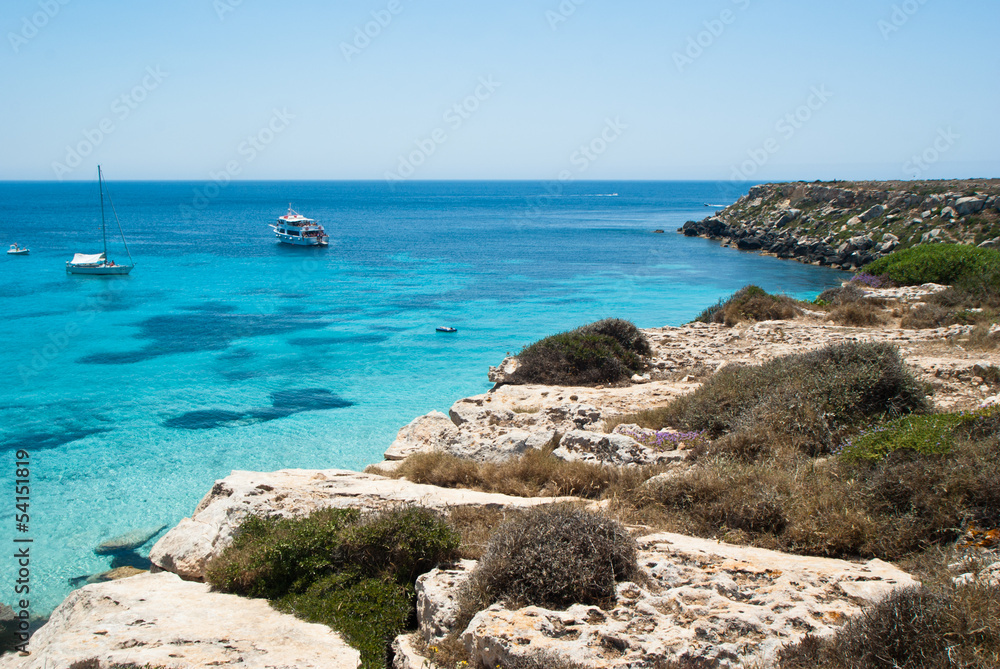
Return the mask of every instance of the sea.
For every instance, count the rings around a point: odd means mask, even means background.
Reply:
[[[609,316],[628,319],[645,328],[679,325],[746,284],[806,299],[846,279],[843,272],[738,251],[675,231],[687,220],[701,219],[745,192],[716,182],[231,182],[108,182],[112,204],[104,201],[109,258],[127,263],[118,223],[136,267],[128,277],[69,276],[64,267],[73,254],[101,252],[101,202],[95,182],[0,182],[0,243],[28,246],[30,256],[0,255],[0,335],[5,359],[0,368],[1,551],[30,545],[30,610],[43,617],[88,576],[147,557],[152,541],[124,557],[94,553],[100,542],[128,532],[172,526],[191,512],[216,481],[234,470],[361,468],[378,461],[401,427],[430,410],[446,411],[459,398],[488,391],[487,368],[539,338]],[[323,224],[331,238],[327,248],[280,245],[268,226],[290,208]],[[19,568],[13,559],[2,560],[0,602],[11,604]],[[14,480],[28,480],[29,494],[15,495]],[[452,335],[434,331],[439,324],[458,328]]]

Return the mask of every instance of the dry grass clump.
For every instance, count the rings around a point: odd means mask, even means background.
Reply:
[[[499,600],[513,609],[533,605],[551,608],[564,608],[576,603],[606,605],[614,599],[617,582],[638,579],[637,546],[624,527],[614,520],[565,505],[537,506],[518,514],[498,529],[489,543],[485,553],[466,583],[460,596],[460,620],[468,621],[479,611]]]
[[[748,285],[738,291],[728,298],[707,309],[695,318],[695,322],[722,323],[730,327],[744,321],[763,321],[792,319],[800,313],[795,300],[786,296],[771,295],[758,286]]]
[[[713,437],[744,430],[765,430],[777,435],[790,435],[808,451],[816,453],[828,450],[837,442],[844,431],[880,416],[925,411],[928,407],[924,390],[905,367],[896,348],[887,344],[853,342],[771,360],[759,366],[726,366],[694,392],[679,398],[662,408],[643,411],[624,420],[650,429],[660,429],[667,425],[688,430],[705,430]]]
[[[710,455],[702,456],[687,470],[643,488],[630,498],[620,498],[621,505],[634,504],[634,509],[622,508],[621,512],[637,519],[648,513],[667,529],[793,552],[826,556],[895,559],[955,540],[968,525],[997,527],[1000,512],[1000,411],[979,413],[972,421],[954,414],[943,416],[943,425],[950,425],[946,451],[936,446],[939,430],[934,426],[915,430],[897,421],[893,428],[871,434],[878,439],[873,458],[845,457],[818,460],[804,454],[800,448],[775,440],[761,440],[749,456],[717,447]],[[915,439],[933,439],[920,453],[908,445]]]
[[[853,327],[873,327],[886,324],[887,320],[884,309],[871,300],[860,300],[833,307],[828,318],[838,325]]]
[[[514,373],[508,376],[507,384],[586,385],[624,383],[642,367],[642,357],[651,354],[651,348],[644,334],[631,322],[619,319],[606,319],[573,330],[548,337],[526,347],[517,355],[519,365]]]
[[[858,302],[864,298],[864,291],[855,284],[849,283],[841,287],[831,288],[824,291],[814,300],[818,304],[824,304],[836,306]]]
[[[860,615],[851,620],[832,638],[824,639],[808,636],[801,642],[780,652],[778,664],[779,669],[992,669],[1000,666],[1000,589],[980,583],[958,586],[949,583],[933,587],[924,587],[899,591],[864,609]]]
[[[580,462],[568,462],[552,456],[550,451],[541,451],[532,449],[519,456],[500,463],[484,463],[460,458],[441,452],[418,453],[409,457],[395,470],[385,474],[394,478],[405,478],[410,481],[450,488],[467,488],[524,497],[549,496],[575,496],[596,499],[620,489],[635,488],[645,480],[663,469],[656,467],[642,467],[624,468]]]
[[[933,303],[918,303],[907,310],[903,315],[900,322],[900,327],[906,329],[929,329],[949,326],[956,323],[958,313],[955,309]]]
[[[962,339],[962,345],[967,348],[971,348],[979,350],[994,350],[1000,346],[1000,332],[991,332],[991,323],[979,323],[972,329],[968,336]]]

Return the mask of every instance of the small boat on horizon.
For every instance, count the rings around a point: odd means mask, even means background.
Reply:
[[[279,241],[287,244],[307,246],[327,246],[329,239],[322,225],[318,224],[314,219],[310,219],[295,212],[289,203],[288,213],[278,218],[276,224],[269,224]]]
[[[31,251],[27,248],[21,248],[17,243],[13,243],[9,248],[7,252],[8,255],[28,255]]]
[[[129,265],[118,264],[107,258],[107,246],[105,212],[104,204],[105,192],[101,168],[98,164],[98,176],[101,207],[101,229],[103,244],[103,253],[91,254],[76,253],[72,260],[66,262],[66,271],[71,274],[90,275],[128,275],[134,266],[124,235],[123,231],[108,190],[107,197],[117,222],[122,242],[129,257]]]
[[[438,326],[436,329],[437,332],[449,333],[453,333],[458,332],[456,328],[448,326]]]

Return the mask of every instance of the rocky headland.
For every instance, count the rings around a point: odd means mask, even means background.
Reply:
[[[393,473],[416,455],[439,452],[474,462],[501,463],[543,449],[559,460],[634,468],[650,465],[657,473],[644,486],[668,486],[687,470],[693,435],[657,433],[620,420],[695,391],[715,373],[731,365],[748,365],[844,342],[888,342],[898,347],[908,369],[929,389],[936,409],[959,412],[998,402],[1000,350],[962,346],[973,326],[914,329],[900,328],[901,314],[920,306],[945,287],[934,284],[909,288],[865,289],[865,298],[883,305],[886,324],[874,328],[834,325],[828,313],[801,306],[793,319],[724,325],[700,323],[643,330],[652,350],[630,383],[601,386],[506,385],[519,363],[511,358],[489,371],[497,385],[490,392],[457,400],[448,413],[432,412],[402,427],[381,462],[362,473],[334,470],[289,470],[270,473],[234,472],[214,485],[190,516],[157,541],[151,552],[152,572],[83,587],[68,597],[30,641],[30,653],[3,656],[0,667],[13,669],[159,667],[359,667],[360,655],[336,632],[277,611],[263,601],[214,592],[204,583],[207,564],[230,544],[241,521],[252,515],[300,517],[322,508],[374,509],[413,504],[449,513],[457,509],[510,510],[563,502],[605,513],[609,503],[567,496],[525,497],[409,482]],[[456,629],[459,591],[477,563],[472,559],[438,567],[416,579],[418,631],[392,641],[396,669],[434,668],[435,649],[447,638],[459,638],[472,666],[538,666],[538,658],[559,667],[652,667],[679,660],[727,669],[773,663],[781,649],[811,635],[828,638],[875,601],[920,582],[904,569],[879,559],[847,560],[794,554],[657,530],[633,519],[626,523],[638,546],[639,578],[618,583],[613,600],[603,607],[579,604],[565,608],[488,606],[461,629]],[[794,185],[756,188],[741,206],[753,208],[789,189],[781,202],[808,186]],[[958,579],[995,579],[996,568],[980,559],[955,567]],[[118,542],[131,546],[160,532],[152,528]]]
[[[849,269],[860,268],[896,250],[923,243],[961,243],[993,248],[1000,248],[1000,180],[961,180],[957,181],[781,183],[755,186],[735,203],[700,221],[688,221],[679,231],[688,236],[698,236],[720,241],[725,245],[807,263]]]

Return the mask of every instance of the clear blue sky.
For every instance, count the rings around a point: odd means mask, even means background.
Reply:
[[[736,167],[755,182],[772,179],[1000,177],[1000,41],[1000,3],[995,0],[842,0],[836,3],[781,0],[638,1],[574,0],[561,0],[367,0],[351,2],[240,0],[5,0],[0,21],[0,179],[93,179],[98,161],[117,179],[207,179],[228,169],[239,179],[383,179],[388,171],[416,179],[615,179],[730,179]],[[66,147],[93,148],[78,164]],[[354,40],[367,27],[374,38]]]

